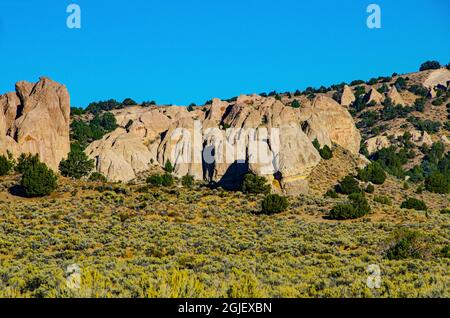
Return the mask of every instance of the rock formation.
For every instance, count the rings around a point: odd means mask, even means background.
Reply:
[[[393,85],[387,95],[392,101],[393,104],[396,105],[401,105],[406,106],[404,101],[403,99],[396,88],[396,87],[397,86]]]
[[[70,117],[70,98],[66,87],[47,78],[43,77],[35,84],[23,81],[16,84],[16,92],[0,96],[0,153],[4,154],[10,151],[16,158],[22,153],[39,154],[40,159],[53,169],[58,170],[59,162],[66,157],[70,149],[69,133]]]
[[[450,80],[450,71],[444,68],[434,70],[429,73],[425,80],[424,80],[422,85],[427,88],[432,89],[439,85],[443,86],[444,87],[448,87]]]
[[[348,107],[349,106],[354,102],[356,98],[351,89],[348,85],[345,85],[343,89],[342,95],[341,98],[341,105],[344,106]]]
[[[189,174],[200,180],[215,182],[222,186],[232,188],[239,185],[245,173],[250,172],[267,177],[276,189],[291,194],[305,193],[308,188],[307,178],[312,169],[320,162],[320,155],[311,142],[317,138],[322,146],[336,144],[355,154],[359,153],[360,135],[348,111],[329,97],[319,95],[312,104],[299,108],[290,107],[272,97],[241,95],[233,103],[214,99],[211,104],[197,108],[189,113],[185,107],[170,107],[132,108],[113,112],[121,126],[101,140],[93,142],[85,151],[96,162],[96,170],[102,173],[110,180],[128,182],[154,165],[164,166],[169,160],[174,167],[174,173],[179,176]],[[127,129],[123,128],[130,119],[134,122]]]
[[[375,88],[372,88],[366,95],[367,104],[368,103],[374,102],[377,104],[381,104],[384,100],[384,96],[378,92]]]

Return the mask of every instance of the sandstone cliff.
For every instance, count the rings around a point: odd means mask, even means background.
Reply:
[[[43,77],[35,84],[23,81],[16,84],[16,93],[9,93],[0,96],[0,153],[5,154],[9,151],[16,157],[23,153],[39,154],[40,159],[53,169],[58,170],[59,163],[70,151],[69,131],[70,119],[70,98],[66,87],[47,78]]]
[[[172,163],[176,175],[181,176],[189,174],[200,180],[216,182],[222,186],[231,188],[238,186],[244,174],[250,171],[268,178],[276,189],[291,194],[306,192],[308,187],[307,178],[311,171],[321,160],[318,152],[311,142],[317,138],[322,146],[337,144],[355,154],[359,152],[360,136],[348,111],[329,97],[319,95],[312,103],[300,108],[293,108],[272,97],[264,97],[257,95],[243,95],[231,102],[214,99],[211,104],[199,107],[189,113],[185,107],[153,107],[146,109],[134,107],[112,112],[122,126],[98,141],[93,142],[85,151],[96,162],[96,170],[104,174],[109,180],[128,182],[154,165],[163,166],[168,160]],[[134,121],[126,130],[123,126],[131,120]]]

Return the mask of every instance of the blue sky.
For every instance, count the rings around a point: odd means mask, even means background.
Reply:
[[[313,1],[283,0],[81,0],[1,0],[0,8],[0,93],[12,91],[17,80],[36,81],[42,74],[67,85],[72,99],[72,105],[85,107],[91,101],[113,98],[121,100],[129,96],[139,102],[153,99],[162,104],[171,103],[183,105],[193,102],[200,104],[213,97],[228,98],[244,93],[259,93],[273,90],[285,91],[373,77],[417,70],[421,62],[432,58],[444,63],[450,62],[450,1],[446,0],[371,0]],[[72,30],[66,27],[66,8],[71,2],[81,6],[82,29]],[[382,29],[368,29],[366,8],[371,2],[381,6]]]

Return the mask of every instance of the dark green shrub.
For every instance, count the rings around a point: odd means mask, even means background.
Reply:
[[[194,182],[194,177],[190,175],[186,175],[184,176],[183,176],[181,181],[183,186],[189,188],[191,188]]]
[[[251,173],[247,173],[244,177],[244,179],[242,183],[242,192],[247,193],[252,193],[257,194],[262,193],[266,194],[270,192],[270,185],[267,184],[267,182],[266,178],[261,176],[257,176]]]
[[[154,186],[161,186],[163,181],[162,180],[162,176],[159,174],[153,174],[149,176],[148,176],[146,180],[147,183]]]
[[[362,216],[369,213],[371,209],[369,204],[367,200],[362,193],[353,193],[348,196],[349,200],[350,198],[351,203],[355,208],[359,216]]]
[[[432,105],[435,106],[441,106],[445,101],[446,100],[442,97],[439,97],[432,101]]]
[[[370,212],[370,207],[365,197],[360,193],[354,193],[349,196],[350,202],[346,204],[341,204],[335,205],[329,213],[329,218],[339,220],[351,219],[355,219],[364,216]]]
[[[62,176],[78,179],[88,175],[93,170],[94,166],[94,160],[88,158],[88,156],[82,151],[72,151],[68,153],[68,157],[66,160],[62,160],[59,165],[59,169]]]
[[[10,159],[3,155],[1,155],[0,158],[0,176],[4,176],[8,174],[11,170],[13,168],[13,164]]]
[[[432,192],[436,193],[445,194],[450,192],[450,179],[446,176],[443,174],[439,172],[435,172],[425,179],[425,186],[426,190]]]
[[[39,197],[48,195],[56,189],[57,185],[57,178],[56,174],[43,163],[37,162],[28,167],[23,173],[22,177],[21,184],[26,194],[31,197]]]
[[[341,220],[352,219],[356,218],[356,214],[355,209],[352,204],[339,204],[334,206],[331,210],[328,216],[332,219]]]
[[[91,122],[92,125],[96,125],[101,127],[107,131],[108,132],[115,130],[118,127],[117,122],[115,116],[111,113],[107,112],[101,115],[96,115],[92,121]]]
[[[369,182],[369,181],[375,184],[383,184],[386,179],[386,173],[381,165],[377,162],[372,162],[363,169],[358,171],[358,179],[362,181]]]
[[[368,165],[363,169],[359,170],[358,173],[357,178],[362,181],[369,182],[369,181],[375,184],[382,184],[385,182],[386,178],[386,174],[384,170],[381,165],[377,162],[373,162]]]
[[[439,62],[434,60],[432,61],[427,61],[421,64],[420,69],[418,70],[423,71],[433,69],[439,69],[441,66]]]
[[[412,85],[407,89],[411,92],[416,95],[422,96],[423,97],[427,97],[428,93],[428,89],[425,87],[421,85]]]
[[[168,173],[166,173],[162,175],[162,181],[161,185],[166,187],[170,186],[174,184],[174,179],[172,175]]]
[[[379,204],[390,205],[388,206],[392,205],[392,201],[390,197],[384,196],[375,196],[373,200],[376,202],[381,203]]]
[[[401,208],[410,209],[420,210],[425,211],[427,210],[427,207],[424,201],[414,198],[408,198],[401,204]]]
[[[279,194],[268,194],[264,199],[262,203],[262,213],[267,214],[271,214],[278,213],[282,212],[286,210],[288,206],[288,202],[287,197],[278,195]]]
[[[325,193],[325,197],[336,198],[338,198],[339,197],[335,190],[331,189],[329,190]]]
[[[319,150],[320,155],[324,160],[328,160],[332,158],[333,156],[331,149],[327,146],[329,145],[325,145],[322,149]]]
[[[419,232],[406,229],[395,232],[394,236],[389,245],[390,245],[386,252],[386,258],[393,260],[399,260],[411,258],[418,259],[425,259],[429,257],[430,254],[429,239]]]
[[[391,174],[399,178],[403,178],[405,174],[403,167],[403,165],[407,163],[408,160],[406,151],[403,149],[398,152],[397,153],[395,147],[391,146],[391,147],[382,149],[377,152],[371,156],[371,159],[379,163],[382,168]]]
[[[167,173],[172,173],[174,168],[173,167],[170,161],[168,159],[165,164],[164,169]]]
[[[23,174],[27,169],[35,164],[39,163],[39,158],[38,154],[33,155],[31,154],[26,154],[22,153],[19,157],[17,161],[17,163],[15,167],[15,171]]]
[[[93,172],[89,177],[89,181],[98,182],[107,182],[107,181],[106,177],[102,174],[98,172]]]
[[[295,98],[291,104],[291,107],[295,108],[299,108],[301,107],[301,103],[296,99]]]
[[[375,187],[371,184],[370,184],[366,187],[365,192],[368,193],[374,193],[375,189]]]
[[[354,177],[350,176],[346,176],[343,180],[342,179],[336,187],[336,191],[343,194],[350,194],[354,193],[361,192],[361,190],[359,186],[359,183]]]
[[[127,106],[131,106],[138,105],[138,103],[132,99],[131,98],[127,98],[123,100],[122,105]]]

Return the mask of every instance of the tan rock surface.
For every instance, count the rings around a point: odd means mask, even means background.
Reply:
[[[355,100],[356,99],[354,94],[350,87],[347,85],[345,85],[343,89],[341,100],[341,105],[347,107],[351,105]]]
[[[16,157],[23,153],[39,154],[40,159],[57,172],[60,160],[66,157],[70,149],[69,133],[70,117],[70,97],[65,86],[57,83],[47,78],[43,77],[35,84],[23,81],[16,84],[16,93],[9,93],[0,97],[0,152],[5,154],[8,150]]]

